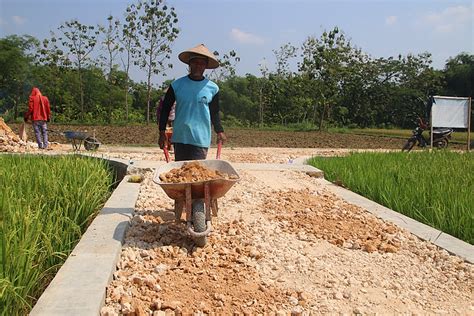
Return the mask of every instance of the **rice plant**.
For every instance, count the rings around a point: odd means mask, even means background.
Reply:
[[[397,153],[355,153],[345,157],[329,158],[315,157],[310,160],[310,164],[324,171],[327,180],[340,183],[351,190],[398,212],[452,235],[474,245],[474,153],[460,153],[445,151],[438,151],[430,152],[425,152]]]
[[[0,155],[0,314],[5,315],[23,315],[28,313],[37,299],[70,253],[93,218],[100,210],[109,195],[112,177],[106,163],[98,159],[70,155],[57,157],[32,155]]]

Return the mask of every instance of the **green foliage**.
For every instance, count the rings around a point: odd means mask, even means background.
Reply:
[[[250,125],[249,121],[244,121],[246,120],[239,119],[232,115],[225,115],[227,116],[223,119],[222,120],[222,124],[226,126],[226,128],[235,128],[246,127],[250,127]]]
[[[54,157],[48,156],[0,155],[0,315],[26,315],[43,290],[63,263],[107,198],[112,181],[111,175],[104,161],[76,156]]]
[[[81,119],[84,119],[87,111],[85,107],[84,94],[85,85],[82,72],[84,68],[92,64],[90,57],[90,55],[97,43],[97,39],[99,32],[95,30],[95,26],[85,25],[75,19],[67,21],[60,25],[59,30],[63,35],[57,38],[53,37],[51,41],[61,43],[62,50],[66,56],[73,56],[72,58],[63,59],[63,62],[66,67],[73,65],[77,69],[78,79],[79,100],[80,110],[79,114]]]
[[[135,37],[135,64],[147,72],[147,103],[146,114],[147,124],[150,120],[151,110],[153,106],[151,93],[152,89],[151,77],[162,72],[166,69],[173,67],[166,63],[170,58],[172,53],[171,46],[178,35],[179,30],[176,26],[178,19],[174,7],[168,7],[163,0],[140,0],[136,6],[134,5],[129,6],[130,14],[137,17],[136,23],[137,29],[137,33]]]
[[[342,30],[336,27],[318,36],[310,36],[298,48],[288,42],[275,51],[275,71],[270,71],[266,64],[260,65],[261,77],[248,74],[244,77],[235,76],[237,63],[241,60],[234,50],[221,54],[214,52],[221,64],[220,68],[205,75],[219,82],[222,120],[233,126],[267,126],[318,125],[319,130],[337,127],[392,127],[413,128],[413,116],[426,116],[426,102],[429,95],[443,95],[472,96],[474,55],[463,53],[448,60],[444,70],[434,70],[431,66],[431,57],[429,53],[401,55],[385,58],[372,58],[351,43]],[[20,119],[27,106],[28,97],[32,86],[38,86],[50,99],[54,123],[135,123],[154,120],[156,102],[171,79],[156,89],[151,84],[151,78],[158,73],[166,75],[167,61],[171,53],[171,44],[178,36],[176,12],[161,1],[147,1],[130,4],[122,21],[108,16],[106,27],[87,26],[76,20],[63,23],[58,29],[62,36],[57,36],[52,32],[50,37],[41,42],[28,36],[10,36],[0,40],[0,113],[9,112],[4,116],[12,120]],[[128,75],[132,66],[139,66],[147,72],[147,82],[132,82]],[[91,50],[94,49],[98,62],[91,63]],[[292,72],[289,65],[298,65],[298,72]],[[122,65],[115,64],[119,58]],[[96,49],[100,45],[102,50]]]
[[[474,55],[466,53],[461,53],[453,58],[448,59],[445,69],[445,79],[446,81],[445,94],[454,96],[465,97],[469,96],[474,97]]]
[[[38,41],[32,37],[27,35],[20,37],[15,35],[11,35],[1,39],[0,40],[0,113],[10,110],[14,117],[22,114],[23,105],[27,102],[28,93],[31,92],[24,87],[28,84],[30,72],[30,65],[33,59],[32,53],[38,45]]]
[[[347,188],[394,210],[463,240],[474,245],[474,221],[472,192],[474,192],[474,153],[458,153],[445,151],[425,152],[407,153],[357,153],[346,157],[332,158],[322,158],[316,157],[310,160],[310,164],[324,171],[327,180],[342,182]]]
[[[207,77],[212,80],[220,83],[228,79],[235,77],[237,63],[240,61],[240,58],[234,50],[229,51],[231,52],[226,53],[221,57],[219,57],[220,53],[218,51],[214,51],[214,55],[219,62],[219,68],[213,69]]]

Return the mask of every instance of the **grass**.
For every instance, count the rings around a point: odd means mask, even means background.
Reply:
[[[0,315],[26,315],[34,303],[65,260],[105,201],[108,196],[112,181],[112,177],[105,162],[101,160],[70,155],[61,157],[17,155],[0,155],[0,311]]]
[[[398,153],[355,153],[346,157],[328,158],[316,157],[310,160],[310,164],[324,171],[326,177],[329,181],[340,182],[349,189],[398,212],[452,235],[474,245],[474,153],[458,153],[446,151],[426,152]]]

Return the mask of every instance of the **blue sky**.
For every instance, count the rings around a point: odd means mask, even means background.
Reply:
[[[442,70],[447,58],[452,57],[461,52],[474,53],[474,41],[473,28],[474,14],[472,1],[417,0],[235,0],[168,0],[168,4],[175,7],[179,20],[180,33],[173,46],[173,69],[167,72],[167,78],[160,75],[154,77],[153,82],[158,85],[165,79],[178,78],[186,73],[186,66],[178,61],[177,53],[201,43],[206,44],[212,51],[227,52],[234,49],[242,60],[237,66],[237,75],[249,73],[259,76],[259,64],[264,62],[270,70],[274,69],[275,60],[273,51],[288,43],[299,48],[308,36],[320,36],[324,29],[330,30],[336,25],[350,38],[352,43],[374,58],[429,52],[433,55],[433,67]],[[132,0],[0,0],[0,37],[12,34],[28,34],[40,39],[48,37],[50,30],[56,30],[62,22],[77,19],[84,24],[106,24],[106,17],[110,14],[116,17],[122,17],[126,7]],[[135,69],[132,74],[133,80],[145,80],[145,72]]]

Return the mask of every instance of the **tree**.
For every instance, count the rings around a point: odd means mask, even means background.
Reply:
[[[258,106],[256,102],[257,99],[253,97],[253,93],[254,87],[252,86],[253,80],[236,76],[228,79],[219,84],[220,101],[222,105],[221,108],[225,121],[233,121],[238,124],[247,126],[252,123],[256,122],[257,118],[255,114]]]
[[[319,81],[319,103],[322,105],[320,113],[319,130],[321,130],[326,116],[329,118],[331,114],[331,109],[338,101],[340,89],[344,79],[345,73],[351,62],[352,56],[352,48],[349,41],[346,39],[344,34],[335,26],[330,32],[324,31],[320,38],[310,37],[303,43],[302,53],[303,60],[298,69],[308,76],[308,78],[315,81]],[[313,117],[316,118],[316,110]]]
[[[282,46],[281,46],[279,50],[273,50],[276,60],[276,74],[283,77],[289,77],[293,74],[290,70],[289,60],[297,56],[297,51],[298,49],[289,43],[287,43]]]
[[[170,58],[171,50],[171,45],[177,37],[179,30],[174,26],[178,23],[177,15],[173,7],[168,7],[163,0],[147,0],[139,2],[137,6],[131,9],[138,17],[137,24],[138,35],[136,45],[138,49],[136,51],[136,63],[141,69],[145,69],[147,73],[147,109],[146,116],[148,125],[150,118],[151,91],[152,87],[151,80],[153,74],[158,74],[163,71],[168,67],[171,68],[173,64],[165,64],[165,61]]]
[[[62,32],[63,36],[58,38],[58,39],[66,50],[66,56],[70,62],[76,66],[79,78],[80,106],[80,114],[81,118],[84,118],[85,111],[84,104],[84,88],[82,76],[82,71],[88,64],[90,54],[93,50],[97,42],[97,36],[99,32],[95,30],[95,27],[82,24],[77,20],[71,20],[60,25],[59,30]]]
[[[98,27],[99,31],[102,36],[101,41],[102,49],[105,50],[106,54],[105,56],[101,55],[100,57],[104,62],[106,66],[107,79],[110,83],[111,79],[111,75],[114,67],[114,62],[117,56],[120,51],[120,47],[118,42],[119,38],[119,33],[120,23],[117,19],[115,21],[113,16],[109,15],[107,18],[108,23],[107,27],[100,25]]]
[[[138,42],[137,35],[137,13],[136,8],[134,4],[133,4],[126,8],[125,22],[122,26],[121,33],[119,40],[121,44],[120,50],[122,53],[125,52],[125,56],[122,56],[121,59],[124,71],[126,75],[126,79],[124,91],[125,91],[125,121],[128,122],[129,118],[129,105],[128,98],[130,86],[130,79],[129,74],[133,56],[136,54],[136,43]]]
[[[265,61],[259,64],[262,77],[258,78],[256,86],[258,87],[258,97],[259,103],[258,101],[259,106],[258,108],[259,126],[262,127],[264,123],[265,112],[268,107],[270,103],[271,93],[271,86],[268,78],[269,76],[269,71]]]
[[[273,50],[276,60],[276,73],[270,74],[269,78],[271,85],[271,92],[273,101],[271,107],[271,111],[273,115],[272,123],[275,121],[280,124],[285,125],[289,122],[293,121],[297,115],[295,112],[295,104],[291,102],[291,97],[295,95],[296,92],[293,86],[293,73],[291,72],[289,63],[290,59],[296,57],[297,48],[288,43],[282,46],[281,46],[279,50]]]
[[[453,96],[467,97],[468,96],[474,97],[474,55],[466,53],[461,53],[456,56],[447,60],[444,71],[445,81],[446,81],[445,94]]]
[[[107,77],[107,81],[109,86],[108,100],[107,104],[109,109],[107,110],[112,111],[112,89],[113,85],[112,83],[113,79],[112,76],[115,65],[115,60],[117,56],[120,51],[119,38],[119,31],[120,23],[118,20],[114,20],[113,16],[109,15],[107,19],[108,23],[107,27],[101,26],[99,24],[98,28],[103,37],[101,40],[102,48],[106,51],[106,55],[100,55],[106,66]],[[112,118],[109,116],[110,120]]]
[[[32,37],[27,35],[21,37],[12,35],[0,40],[0,110],[8,110],[13,108],[13,116],[18,117],[19,105],[26,100],[22,98],[25,86],[26,86],[30,68],[30,64],[33,59],[33,55],[28,52],[39,45],[38,40]]]
[[[214,51],[213,53],[219,63],[219,67],[210,71],[209,78],[217,82],[221,82],[231,78],[235,76],[237,63],[240,62],[240,58],[234,50],[232,50],[224,54],[222,58],[219,58],[219,51]]]

